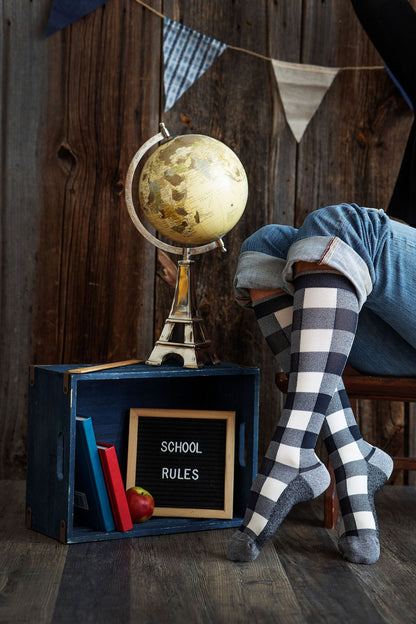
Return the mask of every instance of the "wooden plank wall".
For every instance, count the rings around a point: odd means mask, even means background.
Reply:
[[[29,363],[84,363],[146,357],[159,333],[170,306],[172,293],[156,251],[135,232],[124,203],[124,180],[129,162],[140,145],[158,131],[158,121],[164,120],[171,134],[198,133],[213,135],[234,149],[246,167],[250,188],[248,207],[241,221],[225,239],[227,254],[215,251],[197,259],[198,297],[208,332],[221,359],[262,368],[260,450],[262,455],[272,434],[279,410],[279,397],[274,388],[274,364],[251,314],[233,303],[231,285],[240,245],[246,236],[265,223],[276,222],[299,225],[308,213],[327,204],[348,201],[385,208],[399,167],[412,115],[384,70],[340,72],[313,119],[301,143],[297,145],[285,121],[270,62],[229,48],[168,113],[164,114],[161,64],[162,20],[132,0],[114,0],[52,37],[43,39],[51,0],[18,3],[13,0],[1,0],[2,175],[1,242],[0,478],[24,478],[27,384],[27,370]],[[258,0],[148,0],[152,7],[172,18],[221,41],[281,60],[345,67],[382,64],[346,0]],[[375,431],[371,409],[362,407],[362,428],[395,454],[404,443],[404,408],[386,408]]]

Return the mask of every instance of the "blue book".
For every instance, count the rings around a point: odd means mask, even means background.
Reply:
[[[106,485],[91,418],[85,418],[76,416],[76,446],[75,469],[74,510],[74,519],[80,524],[89,526],[97,530],[106,532],[115,530],[115,526]]]

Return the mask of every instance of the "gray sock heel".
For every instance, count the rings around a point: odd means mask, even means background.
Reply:
[[[391,475],[393,468],[393,461],[391,457],[386,453],[379,448],[375,447],[375,451],[368,461],[369,465],[373,465],[374,466],[384,473],[385,478],[378,487],[375,483],[375,485],[377,488],[374,492],[381,488]],[[379,479],[382,480],[381,474]]]

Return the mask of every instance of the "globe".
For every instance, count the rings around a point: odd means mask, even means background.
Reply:
[[[139,198],[143,212],[152,226],[162,235],[185,246],[205,244],[219,239],[232,229],[243,213],[247,202],[248,190],[247,178],[243,166],[234,152],[222,142],[206,135],[191,134],[175,137],[160,145],[147,160],[144,165],[139,180]]]

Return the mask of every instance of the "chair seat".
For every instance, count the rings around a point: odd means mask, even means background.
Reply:
[[[373,376],[361,374],[348,366],[344,370],[343,378],[344,384],[348,395],[350,399],[394,400],[411,402],[416,400],[416,378],[408,377],[399,377]]]

